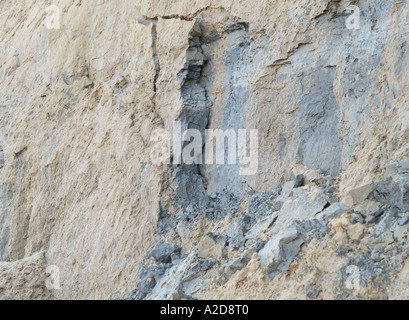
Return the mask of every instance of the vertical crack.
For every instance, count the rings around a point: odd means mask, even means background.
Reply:
[[[154,92],[158,91],[157,90],[157,82],[161,69],[158,55],[157,50],[157,37],[158,39],[157,30],[157,21],[152,20],[152,25],[151,32],[152,40],[153,60],[155,67],[155,73],[153,87]]]
[[[157,30],[157,25],[158,19],[156,18],[151,18],[153,19],[142,17],[137,18],[137,22],[145,26],[151,26],[151,37],[152,41],[151,45],[152,49],[152,57],[154,64],[155,69],[155,73],[153,85],[153,90],[156,94],[157,90],[157,81],[161,70],[157,49],[157,41],[158,37]]]
[[[203,44],[208,44],[220,38],[215,29],[208,34],[205,33],[201,22],[197,20],[189,35],[189,46],[186,51],[186,62],[180,71],[177,76],[180,84],[181,97],[183,101],[183,110],[178,119],[181,123],[183,131],[187,129],[194,129],[199,131],[202,137],[205,137],[205,131],[209,123],[210,111],[213,104],[208,95],[208,86],[211,85],[206,78],[206,74],[203,72],[212,56],[203,48]],[[201,169],[203,160],[203,153],[196,159],[201,161],[192,165],[182,164],[175,169],[175,180],[179,186],[177,194],[177,203],[182,207],[192,206],[196,209],[206,207],[209,200],[206,192],[207,186],[206,178]],[[184,142],[184,147],[191,142]],[[202,147],[204,149],[204,139]]]

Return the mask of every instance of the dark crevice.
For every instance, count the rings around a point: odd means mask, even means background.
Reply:
[[[153,90],[156,94],[157,88],[157,80],[158,80],[161,69],[160,63],[157,51],[157,41],[158,37],[157,30],[157,25],[158,19],[156,18],[152,18],[140,17],[137,19],[138,23],[139,23],[145,26],[151,26],[151,36],[152,44],[151,42],[152,52],[152,58],[154,63],[155,69],[155,73],[153,85]]]
[[[158,91],[157,90],[157,82],[161,69],[159,59],[157,52],[157,23],[156,21],[152,21],[152,25],[151,32],[152,40],[153,60],[155,67],[155,72],[153,88],[154,92]]]
[[[190,129],[198,129],[204,138],[206,129],[208,125],[212,103],[208,96],[208,90],[206,82],[203,75],[203,71],[207,65],[208,59],[202,47],[202,43],[208,43],[215,37],[212,34],[212,39],[208,39],[202,36],[200,22],[197,22],[190,33],[189,46],[186,52],[187,59],[185,64],[178,74],[178,79],[181,86],[181,97],[183,101],[183,110],[181,115],[178,120],[182,123],[183,130]],[[193,165],[182,164],[175,169],[177,183],[179,187],[178,202],[183,208],[192,203],[196,207],[206,206],[208,202],[206,191],[206,177],[200,169],[201,163]],[[188,191],[191,189],[196,190],[193,194]],[[185,145],[190,143],[186,141]]]
[[[162,15],[164,16],[159,15],[152,17],[142,16],[147,20],[157,20],[160,18],[166,20],[175,19],[179,19],[185,21],[192,21],[201,13],[210,10],[218,10],[225,11],[227,10],[223,7],[221,6],[217,7],[207,6],[200,9],[193,13],[185,15],[174,14],[170,15]]]

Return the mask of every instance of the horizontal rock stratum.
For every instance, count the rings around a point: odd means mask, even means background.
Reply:
[[[0,227],[0,299],[408,299],[409,157],[409,84],[408,1],[363,0],[350,2],[342,0],[180,0],[18,1],[0,0]],[[198,160],[206,150],[208,131],[227,133],[229,143],[220,148],[228,152],[212,164]],[[173,133],[161,152],[173,151],[167,163],[154,161],[164,132]],[[180,131],[204,138],[192,149],[200,154],[190,157],[189,136],[179,135],[174,123],[180,124]],[[251,170],[243,175],[243,142],[248,141]],[[239,136],[252,131],[258,135]],[[191,158],[193,163],[180,161]]]

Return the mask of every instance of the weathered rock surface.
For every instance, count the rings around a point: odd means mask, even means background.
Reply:
[[[261,267],[266,270],[270,275],[270,277],[274,277],[276,273],[281,272],[287,271],[289,267],[293,260],[299,252],[303,241],[300,236],[296,227],[292,227],[278,233],[273,239],[271,239],[259,253]]]
[[[49,27],[49,1],[4,1],[0,4],[0,200],[0,299],[108,299],[129,297],[141,299],[214,298],[370,299],[408,297],[409,263],[407,245],[409,198],[409,134],[408,89],[409,45],[406,39],[409,1],[356,0],[361,13],[360,29],[347,29],[349,0],[286,0],[268,1],[220,0],[53,1],[56,25]],[[179,163],[179,155],[163,156],[178,146],[166,140],[177,120],[183,129],[258,130],[258,161],[246,167],[240,161],[229,165],[200,163],[200,155],[192,159],[193,165]],[[57,266],[61,282],[59,290],[44,289],[45,267]],[[349,266],[360,269],[360,286],[349,289]],[[159,141],[163,157],[157,155]],[[293,230],[289,237],[279,233]],[[243,176],[243,168],[252,173]]]
[[[155,260],[159,263],[171,263],[173,259],[178,258],[181,252],[181,248],[174,244],[167,243],[157,246],[151,253]]]

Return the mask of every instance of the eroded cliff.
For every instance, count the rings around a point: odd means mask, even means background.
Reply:
[[[409,206],[408,123],[408,30],[409,1],[350,0],[263,1],[225,0],[45,1],[18,2],[1,0],[0,63],[0,299],[101,299],[124,298],[152,299],[205,298],[403,298],[408,296],[407,223]],[[163,136],[155,137],[155,132],[172,131],[178,123],[182,131],[195,129],[204,135],[206,130],[258,130],[256,171],[243,174],[241,164],[179,163],[175,153],[168,163],[156,164],[152,156]],[[59,289],[47,289],[47,266],[59,268]],[[350,4],[360,9],[359,28],[347,28]],[[50,27],[50,5],[56,13]]]

